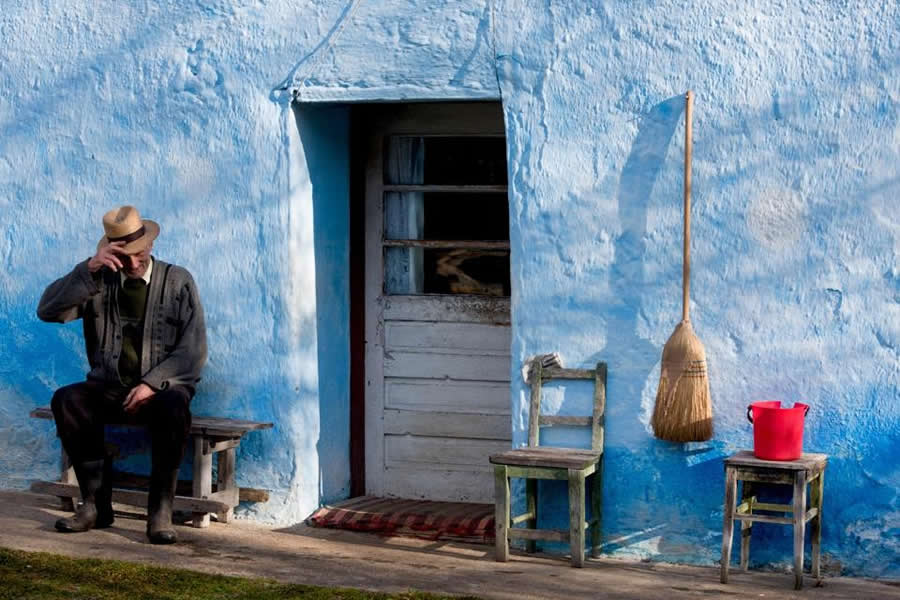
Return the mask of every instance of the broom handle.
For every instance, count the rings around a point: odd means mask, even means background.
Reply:
[[[683,321],[689,321],[690,262],[690,211],[692,135],[693,92],[689,90],[686,94],[685,121],[685,149],[684,172],[684,236],[683,259]]]

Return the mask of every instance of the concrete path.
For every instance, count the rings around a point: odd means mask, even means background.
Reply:
[[[22,492],[0,491],[0,547],[56,553],[76,557],[108,558],[222,574],[270,578],[286,582],[398,592],[412,589],[441,593],[515,600],[536,598],[673,600],[681,598],[864,599],[900,599],[900,586],[845,577],[826,578],[822,587],[814,587],[815,582],[807,578],[807,586],[798,593],[792,589],[793,577],[790,573],[732,572],[730,585],[719,584],[719,569],[638,563],[610,559],[588,560],[584,569],[571,569],[564,557],[513,554],[509,563],[494,563],[491,547],[403,538],[386,538],[375,535],[331,530],[310,529],[302,525],[279,529],[238,521],[227,525],[214,523],[207,530],[178,526],[179,544],[165,547],[148,545],[144,534],[145,522],[140,514],[118,516],[113,528],[77,534],[59,534],[52,525],[62,513],[55,498]]]

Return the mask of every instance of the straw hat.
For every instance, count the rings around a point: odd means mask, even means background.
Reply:
[[[135,254],[142,251],[155,240],[159,233],[159,225],[154,221],[141,218],[137,209],[132,206],[123,206],[106,213],[103,217],[104,237],[98,242],[98,249],[112,242],[127,242],[121,251],[126,254]]]

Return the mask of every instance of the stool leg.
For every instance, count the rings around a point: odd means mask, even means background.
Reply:
[[[593,474],[591,495],[592,511],[592,517],[593,523],[591,527],[591,557],[598,558],[600,553],[601,543],[602,501],[602,461],[597,464],[595,473]]]
[[[824,490],[824,470],[819,473],[817,479],[811,484],[811,505],[817,508],[817,514],[815,518],[811,520],[811,541],[812,563],[812,576],[821,583],[820,563],[822,522],[823,494]]]
[[[494,469],[495,489],[495,560],[501,562],[507,562],[509,557],[508,529],[510,521],[510,490],[507,469],[506,465],[495,465]]]
[[[746,572],[749,568],[749,557],[751,537],[753,521],[741,521],[741,560],[740,567],[742,571]],[[742,494],[741,503],[747,503],[748,507],[748,514],[752,514],[756,498],[754,494],[753,483],[746,481],[742,481]]]
[[[526,521],[526,526],[531,529],[537,529],[537,490],[538,480],[530,478],[526,480],[526,511],[534,516]],[[526,551],[533,554],[536,550],[536,540],[526,540]]]
[[[794,553],[795,589],[798,590],[802,588],[803,580],[803,570],[805,527],[806,499],[806,471],[795,471],[793,490],[793,522],[794,544]]]
[[[737,475],[734,469],[726,466],[725,501],[723,523],[723,532],[720,581],[724,584],[728,584],[728,573],[732,544],[737,481]]]
[[[568,476],[569,513],[570,520],[570,542],[571,562],[573,567],[583,567],[584,559],[585,533],[585,476],[583,471],[575,469],[568,469]]]

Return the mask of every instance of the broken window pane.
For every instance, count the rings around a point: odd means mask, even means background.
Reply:
[[[471,294],[493,296],[510,296],[510,273],[509,250],[493,250],[458,248],[456,249],[426,249],[424,256],[424,292],[438,294]]]

